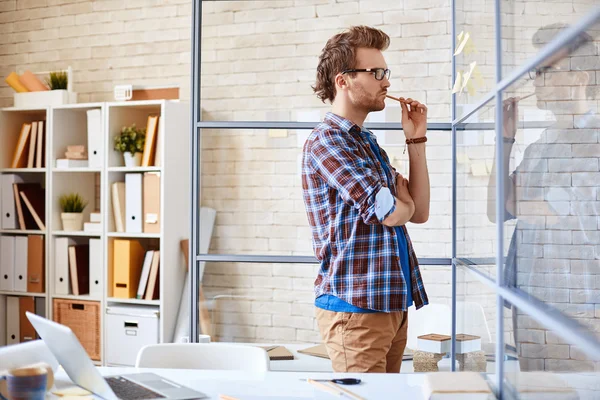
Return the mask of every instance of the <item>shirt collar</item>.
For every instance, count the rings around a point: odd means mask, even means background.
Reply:
[[[328,124],[341,130],[346,133],[356,133],[360,134],[361,130],[361,127],[349,120],[343,117],[337,115],[331,112],[327,112],[325,116],[324,121]]]

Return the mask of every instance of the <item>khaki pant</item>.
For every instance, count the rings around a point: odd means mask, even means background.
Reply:
[[[376,313],[355,313],[327,311],[316,307],[316,316],[320,332],[327,349],[328,354],[335,372],[356,372],[399,373],[407,340],[408,312]]]

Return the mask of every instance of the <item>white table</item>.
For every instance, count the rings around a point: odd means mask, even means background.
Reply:
[[[361,385],[345,386],[351,391],[367,399],[405,399],[418,400],[423,399],[421,386],[424,380],[424,374],[361,374],[351,373],[343,374],[321,373],[291,372],[276,372],[256,373],[241,371],[225,371],[123,368],[97,367],[104,376],[142,372],[152,372],[178,383],[202,392],[212,400],[218,400],[221,393],[244,400],[256,400],[263,399],[276,400],[292,400],[311,399],[324,400],[337,398],[342,399],[350,399],[346,397],[337,397],[331,394],[319,390],[301,379],[310,378],[318,379],[336,377],[354,377],[362,379]],[[69,378],[61,368],[56,375],[56,386],[60,388],[71,385]]]

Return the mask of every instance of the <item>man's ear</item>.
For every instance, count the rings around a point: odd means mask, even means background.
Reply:
[[[348,83],[345,76],[343,74],[339,73],[335,76],[335,84],[336,88],[342,89],[346,89],[348,85]]]

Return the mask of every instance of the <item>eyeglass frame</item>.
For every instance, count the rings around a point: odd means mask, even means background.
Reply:
[[[348,69],[341,72],[343,74],[357,72],[368,72],[373,73],[374,78],[379,81],[383,80],[384,76],[385,77],[389,80],[391,76],[391,70],[387,68],[369,68],[365,69]],[[378,80],[377,75],[379,71],[383,71],[383,75]]]

